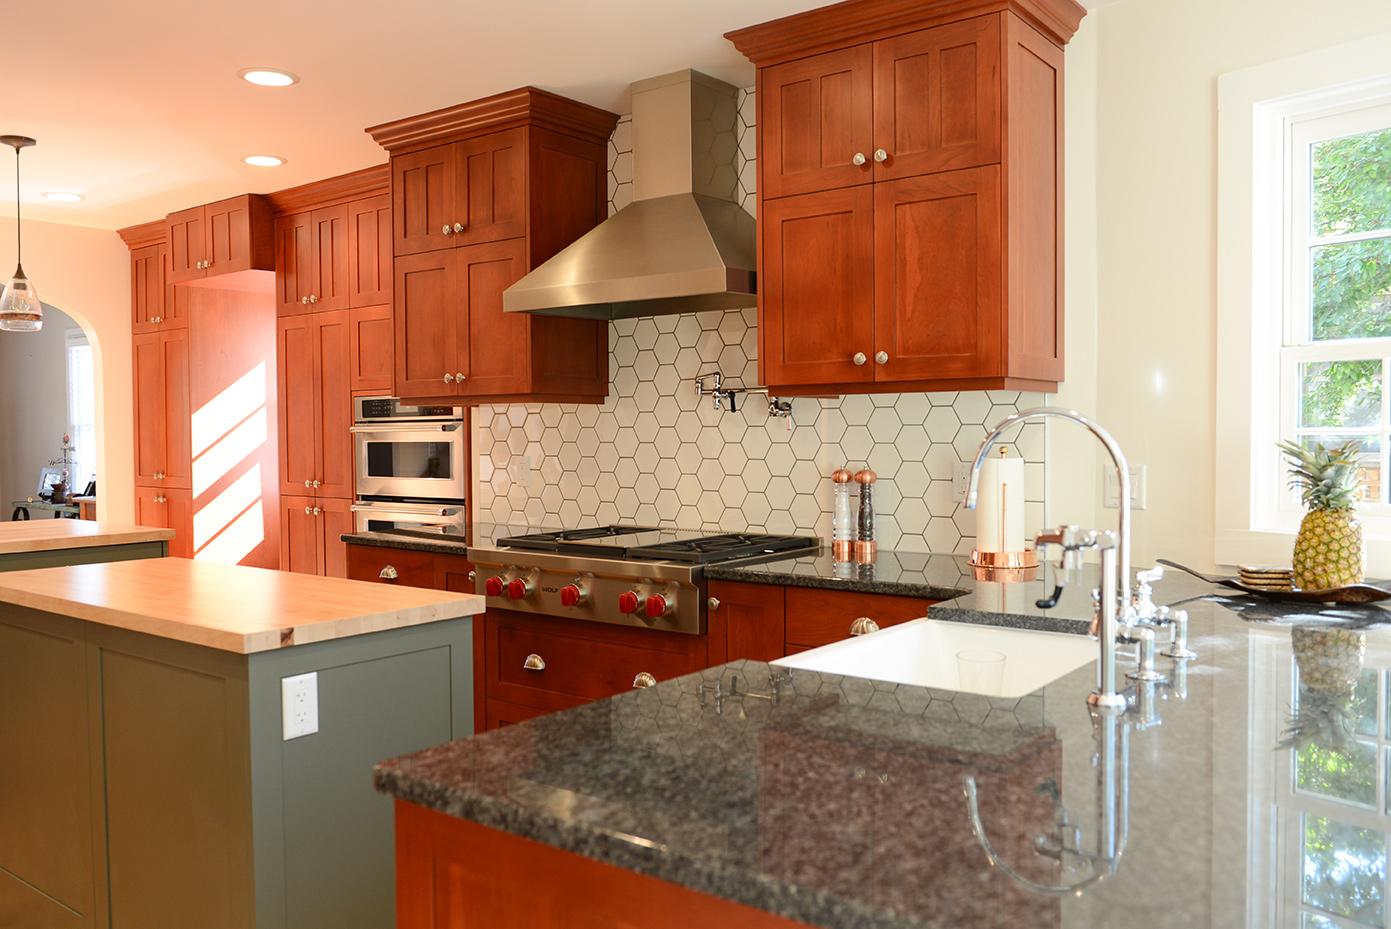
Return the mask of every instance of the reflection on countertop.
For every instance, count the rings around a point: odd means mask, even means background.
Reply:
[[[1312,617],[1289,613],[1246,620],[1240,602],[1188,599],[1196,662],[1161,661],[1167,681],[1132,688],[1122,728],[1128,838],[1113,875],[1072,895],[1043,894],[1027,885],[1071,885],[1087,871],[1057,826],[1064,807],[1087,846],[1100,834],[1102,730],[1085,704],[1095,671],[1088,665],[1025,697],[1005,700],[801,671],[782,672],[760,663],[738,662],[386,763],[377,769],[378,788],[407,800],[700,891],[824,927],[1194,927],[1332,925],[1313,918],[1329,914],[1384,925],[1388,787],[1382,766],[1391,748],[1387,692],[1391,671],[1391,629],[1366,624],[1378,615]],[[971,828],[964,784],[975,781],[983,834],[1017,878],[990,864]]]

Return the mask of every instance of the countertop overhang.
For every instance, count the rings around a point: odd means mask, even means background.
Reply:
[[[0,573],[0,602],[234,653],[249,654],[476,615],[486,609],[483,596],[380,584],[176,558],[158,558]]]
[[[7,522],[0,522],[0,555],[167,541],[175,537],[172,529],[122,525],[92,521],[67,519],[38,519]]]

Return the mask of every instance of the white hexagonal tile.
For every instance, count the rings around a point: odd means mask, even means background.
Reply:
[[[773,475],[784,476],[790,475],[793,467],[796,463],[796,458],[789,445],[772,445],[763,459]]]
[[[718,490],[725,477],[725,471],[718,460],[708,459],[703,461],[697,470],[696,476],[704,490]]]
[[[771,508],[765,495],[759,492],[752,492],[747,494],[740,506],[740,511],[749,525],[762,525],[766,520],[770,512]]]
[[[814,462],[804,461],[795,461],[789,476],[794,486],[803,494],[820,495],[823,491],[829,495],[830,480],[828,475],[823,475]]]
[[[764,492],[771,507],[775,510],[786,510],[791,504],[797,495],[795,489],[789,478],[785,476],[776,475],[771,478]]]
[[[955,478],[955,470],[959,460],[954,447],[950,443],[933,443],[924,459],[928,472],[932,479],[951,481]]]
[[[961,461],[973,461],[986,434],[985,426],[970,424],[963,424],[959,429],[952,443]]]
[[[619,517],[625,519],[632,519],[636,517],[640,501],[634,489],[630,487],[624,487],[618,492],[613,501],[613,505],[617,510]]]
[[[769,481],[771,474],[765,462],[761,459],[750,459],[742,469],[742,479],[750,491],[760,493],[765,490]]]
[[[702,521],[699,510],[693,505],[683,505],[678,512],[676,522],[677,528],[688,529],[699,529],[702,523]]]
[[[593,458],[582,458],[574,471],[583,486],[595,486],[602,475],[610,473],[607,469],[603,469],[597,460]]]
[[[704,460],[697,445],[693,443],[683,443],[678,450],[675,459],[682,472],[688,474],[694,474]]]
[[[892,479],[896,474],[901,463],[902,459],[896,446],[888,443],[880,443],[873,446],[868,457],[869,466],[882,479]]]
[[[725,475],[718,489],[724,503],[727,507],[736,508],[741,505],[748,492],[742,478],[736,474]]]
[[[984,392],[976,391],[966,391],[960,393],[953,408],[963,424],[986,424],[991,404],[988,397]]]
[[[929,521],[927,529],[922,533],[930,551],[946,554],[954,552],[961,537],[956,525],[951,518],[934,516]]]
[[[650,473],[640,473],[634,485],[634,489],[640,501],[647,503],[654,502],[660,490],[656,477]]]
[[[716,491],[706,491],[701,493],[697,507],[703,522],[718,522],[723,514],[725,506],[720,494]]]
[[[679,319],[674,333],[679,345],[684,348],[694,348],[699,340],[701,333],[701,326],[697,316],[690,314],[683,314]]]
[[[683,505],[693,506],[699,501],[702,490],[701,483],[694,474],[686,473],[679,478],[675,490]]]
[[[664,458],[658,461],[652,472],[663,489],[674,490],[677,486],[678,482],[683,474],[674,459]]]
[[[920,499],[913,497],[909,497],[900,500],[894,511],[894,516],[900,526],[905,531],[920,534],[926,529],[931,515],[927,503]]]
[[[953,406],[957,397],[957,392],[935,392],[928,394],[929,403],[934,407],[941,406]]]
[[[953,409],[949,407],[932,407],[925,421],[925,429],[932,442],[949,442],[953,440],[961,423]]]
[[[621,459],[613,471],[621,487],[630,488],[634,487],[640,472],[635,462],[630,459]]]
[[[814,496],[807,494],[799,494],[788,510],[798,528],[804,531],[814,531],[822,516],[822,512]]]

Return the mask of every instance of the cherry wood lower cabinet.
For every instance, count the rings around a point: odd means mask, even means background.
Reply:
[[[610,929],[641,926],[650,929],[805,929],[803,924],[694,891],[408,803],[396,801],[397,929]]]
[[[191,558],[193,554],[191,530],[193,520],[191,491],[186,489],[137,486],[135,490],[136,514],[136,523],[142,526],[175,529],[175,537],[169,541],[169,556],[174,557]]]
[[[282,496],[281,501],[281,569],[301,573],[335,577],[348,577],[347,546],[341,539],[342,534],[352,531],[351,499]]]
[[[133,339],[135,462],[135,479],[138,487],[189,488],[191,484],[190,333],[185,329],[135,334]]]
[[[281,493],[349,499],[354,494],[352,445],[350,429],[352,424],[351,331],[349,310],[342,310],[279,318],[277,343]]]
[[[728,650],[719,661],[746,659],[766,661],[847,638],[852,634],[851,626],[858,618],[868,618],[881,628],[927,615],[928,608],[937,601],[889,595],[712,580],[709,585],[709,595],[720,604],[710,615],[711,636],[722,635]]]

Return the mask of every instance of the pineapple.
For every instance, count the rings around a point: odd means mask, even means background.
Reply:
[[[1297,714],[1290,721],[1280,746],[1301,749],[1311,744],[1334,751],[1344,752],[1350,747],[1356,721],[1352,703],[1363,664],[1366,646],[1366,634],[1352,629],[1322,626],[1297,626],[1290,631],[1293,651],[1299,669],[1300,691]]]
[[[1307,449],[1290,442],[1278,443],[1290,466],[1290,486],[1299,488],[1307,512],[1301,523],[1293,552],[1293,579],[1295,587],[1305,590],[1323,590],[1342,587],[1362,582],[1366,571],[1362,529],[1352,509],[1360,488],[1357,458],[1361,446],[1354,440],[1331,450],[1318,443]]]

